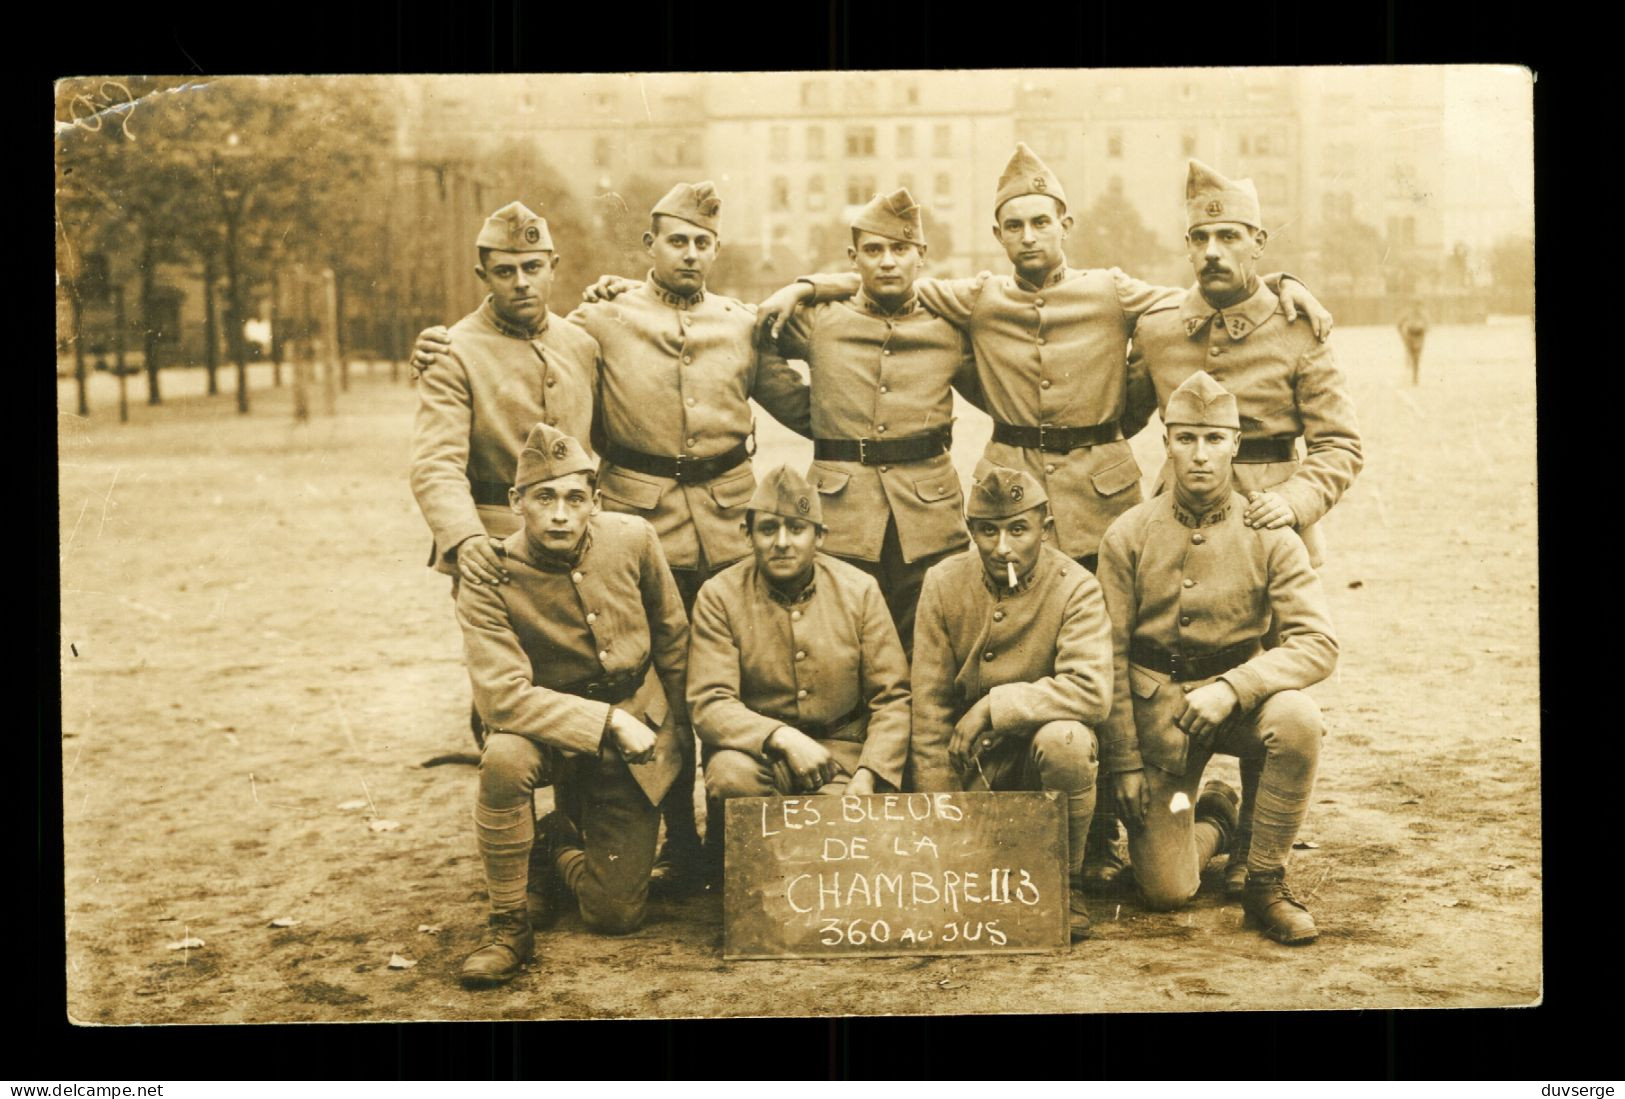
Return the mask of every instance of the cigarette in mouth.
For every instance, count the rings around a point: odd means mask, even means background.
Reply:
[[[1009,588],[1013,590],[1017,587],[1017,578],[1013,562],[1007,562],[1007,566],[1008,584]]]

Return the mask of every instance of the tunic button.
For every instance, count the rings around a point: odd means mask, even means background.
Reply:
[[[878,433],[885,433],[887,429],[885,424],[879,424],[876,429]]]
[[[1179,621],[1181,626],[1187,627],[1191,624],[1192,620],[1189,616],[1182,616]]]
[[[889,387],[883,384],[879,386],[879,392],[882,394],[889,393]]]
[[[1222,354],[1224,348],[1218,347],[1210,347],[1210,356],[1216,357]]]
[[[1041,307],[1046,303],[1042,297],[1035,298],[1035,304],[1037,307]]]
[[[1040,384],[1042,389],[1047,389],[1051,387],[1051,381],[1048,379],[1043,379]]]
[[[583,574],[579,571],[574,571],[571,575],[572,582],[579,583],[583,580]]]
[[[1038,345],[1042,346],[1046,344],[1046,339],[1042,337],[1038,337],[1036,341]]]
[[[1195,579],[1185,578],[1182,583],[1185,588],[1190,588],[1195,586],[1196,582]]]
[[[881,473],[887,473],[890,469],[890,465],[883,465],[879,467]]]
[[[556,379],[550,376],[545,381],[546,387],[554,387],[556,383]]]
[[[795,659],[799,661],[805,659],[807,654],[805,650],[798,650],[795,655]]]
[[[985,652],[983,657],[984,661],[992,661],[995,657],[995,653],[992,649]]]
[[[689,407],[694,407],[696,403],[695,398],[691,397],[685,398],[685,404]]]
[[[609,654],[607,650],[601,650],[598,655],[598,659],[602,662],[608,659]]]
[[[807,689],[803,688],[798,690],[797,695],[797,699],[805,699],[809,693]]]
[[[892,353],[892,349],[886,348],[888,349],[883,349],[883,356],[890,356]]]
[[[1045,474],[1053,474],[1056,468],[1054,464],[1050,463],[1045,465]]]
[[[802,616],[802,612],[799,610],[794,610],[791,614],[792,620],[799,620]]]
[[[1205,543],[1205,537],[1201,533],[1197,533],[1192,536],[1192,543],[1199,546]]]
[[[697,437],[689,437],[686,441],[687,447],[691,448],[695,446],[697,442]]]
[[[596,621],[596,614],[589,612],[586,616],[586,622],[590,625]]]
[[[685,354],[682,358],[683,364],[691,364],[693,360],[691,355]]]
[[[1006,614],[1001,610],[996,610],[992,616],[995,621],[1002,621]]]

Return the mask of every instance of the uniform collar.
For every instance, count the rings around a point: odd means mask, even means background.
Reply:
[[[1174,516],[1183,526],[1193,529],[1216,525],[1222,522],[1229,516],[1234,500],[1234,493],[1229,494],[1224,500],[1204,513],[1198,513],[1186,507],[1180,499],[1176,489],[1171,495],[1172,508]]]
[[[690,295],[682,295],[668,289],[660,283],[651,268],[646,277],[645,283],[654,296],[668,305],[680,310],[693,308],[703,302],[706,293],[703,286]]]
[[[503,546],[506,556],[517,559],[532,567],[544,572],[564,572],[576,568],[587,555],[593,544],[593,523],[589,520],[587,529],[574,552],[567,557],[560,557],[540,551],[529,540],[523,527],[503,540]]]
[[[861,287],[854,298],[857,303],[867,314],[885,318],[905,316],[914,313],[919,307],[918,295],[911,289],[909,296],[896,310],[887,310]]]
[[[549,312],[544,308],[539,322],[533,331],[528,331],[512,324],[500,316],[495,309],[489,294],[482,304],[480,312],[485,319],[502,334],[512,338],[529,341],[539,340],[547,328]]]
[[[1216,316],[1220,318],[1232,340],[1242,340],[1253,330],[1261,326],[1276,310],[1278,298],[1260,279],[1256,292],[1240,303],[1222,310],[1215,309],[1201,294],[1199,285],[1190,287],[1180,307],[1180,318],[1188,337],[1194,338]]]
[[[818,576],[818,567],[815,559],[813,574],[804,588],[793,597],[785,596],[768,580],[759,567],[755,568],[756,582],[762,591],[771,602],[781,607],[790,608],[804,605],[811,600],[816,593]]]
[[[1042,286],[1038,286],[1029,282],[1018,273],[1014,277],[1016,285],[1021,289],[1028,292],[1036,292],[1042,289],[1048,289],[1058,284],[1075,273],[1063,255],[1061,262],[1045,279]]]
[[[995,584],[982,563],[978,559],[978,569],[984,588],[992,594],[996,601],[1013,598],[1023,594],[1032,588],[1039,578],[1047,563],[1048,555],[1041,550],[1037,561],[1025,577],[1019,577],[1015,590],[1010,589],[1007,583]]]

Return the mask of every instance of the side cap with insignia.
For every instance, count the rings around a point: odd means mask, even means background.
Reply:
[[[531,428],[519,457],[514,484],[517,489],[539,482],[554,480],[572,473],[592,471],[597,467],[580,443],[574,438],[545,423],[537,423]]]
[[[820,500],[817,493],[802,475],[789,467],[780,465],[762,475],[752,496],[746,506],[749,511],[775,514],[783,517],[804,519],[821,527],[825,527]]]

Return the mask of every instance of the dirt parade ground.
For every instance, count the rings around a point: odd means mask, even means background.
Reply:
[[[621,939],[590,935],[573,915],[538,936],[537,962],[506,989],[465,992],[456,972],[481,935],[487,905],[473,831],[474,767],[421,765],[436,754],[468,750],[468,685],[445,577],[424,567],[430,540],[406,483],[414,389],[358,370],[334,415],[294,424],[288,388],[256,390],[253,415],[238,416],[231,396],[186,396],[182,377],[161,409],[144,405],[144,378],[131,381],[131,423],[120,425],[108,377],[96,377],[90,418],[75,417],[71,380],[59,390],[62,733],[68,1015],[84,1023],[175,1023],[1434,1007],[1531,1004],[1542,995],[1541,851],[1533,332],[1521,318],[1430,331],[1419,388],[1406,385],[1404,351],[1392,328],[1340,328],[1332,339],[1358,406],[1368,460],[1361,478],[1325,523],[1330,558],[1323,572],[1343,652],[1336,675],[1313,690],[1329,721],[1319,780],[1289,877],[1323,929],[1317,945],[1287,949],[1243,927],[1240,905],[1222,903],[1215,862],[1194,905],[1180,913],[1150,914],[1129,898],[1095,900],[1096,936],[1062,955],[723,962],[720,895],[653,905],[647,926]],[[808,461],[811,449],[761,415],[759,465]],[[964,409],[954,451],[966,477],[989,431],[986,417]],[[1161,440],[1148,430],[1135,444],[1147,474],[1159,468]]]

